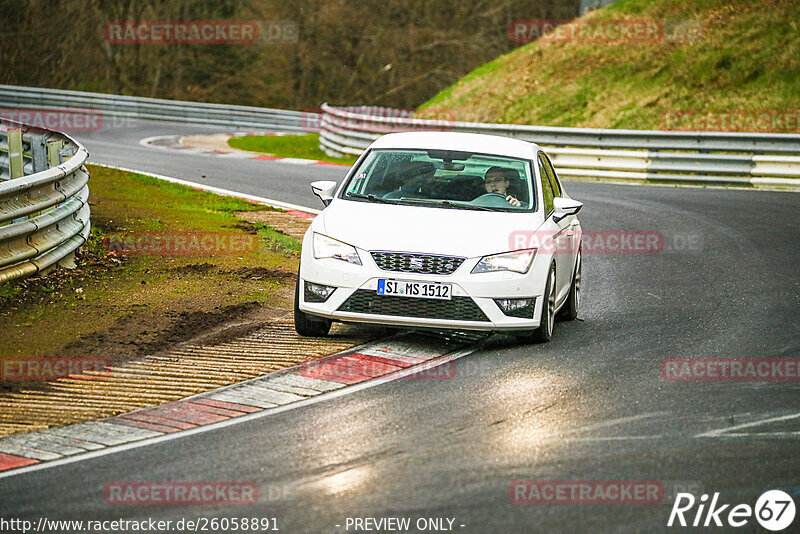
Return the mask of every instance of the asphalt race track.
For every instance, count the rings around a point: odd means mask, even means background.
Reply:
[[[105,128],[99,131],[75,134],[75,138],[86,146],[90,154],[90,162],[104,163],[183,179],[220,188],[310,207],[322,209],[321,201],[312,194],[308,185],[313,180],[340,180],[345,174],[348,167],[336,166],[304,166],[259,160],[240,160],[184,154],[179,151],[164,151],[140,145],[139,141],[144,138],[160,135],[228,133],[235,132],[236,128],[189,126],[160,122],[133,121],[117,128]]]
[[[281,532],[349,532],[346,518],[395,517],[450,518],[455,532],[676,532],[684,529],[666,526],[671,509],[670,498],[659,504],[516,504],[508,490],[515,481],[647,480],[660,482],[667,495],[675,487],[693,488],[694,495],[720,493],[720,503],[754,505],[761,492],[778,487],[797,496],[800,484],[800,381],[666,381],[659,368],[664,358],[783,358],[800,356],[800,194],[790,193],[566,182],[570,195],[586,204],[580,216],[585,231],[615,230],[660,232],[664,248],[645,254],[584,253],[582,320],[556,324],[553,340],[548,344],[519,346],[511,337],[492,336],[474,353],[458,360],[437,379],[395,381],[322,402],[195,435],[0,479],[0,517],[109,520],[123,518],[274,517]],[[87,146],[93,161],[116,164],[317,208],[321,207],[307,186],[314,179],[341,179],[346,168],[294,166],[272,162],[203,157],[159,151],[137,145],[144,136],[214,130],[163,124],[142,124],[137,127],[76,136]],[[110,481],[249,481],[259,485],[259,503],[251,506],[109,506],[102,491]],[[760,531],[753,518],[740,532]]]

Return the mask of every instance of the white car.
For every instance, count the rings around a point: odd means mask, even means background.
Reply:
[[[371,144],[348,173],[341,186],[327,181],[310,184],[326,206],[304,235],[295,299],[294,320],[297,333],[304,336],[326,336],[333,321],[361,322],[404,327],[509,332],[526,341],[549,341],[556,315],[568,320],[576,318],[580,301],[581,266],[580,227],[576,214],[583,205],[567,196],[546,154],[536,144],[504,137],[465,133],[413,132],[387,134]]]

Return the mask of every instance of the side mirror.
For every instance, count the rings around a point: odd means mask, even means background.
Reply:
[[[561,197],[556,197],[554,200],[554,207],[553,218],[554,222],[558,222],[567,216],[577,214],[583,206],[583,203],[572,199]]]
[[[337,186],[337,182],[333,181],[316,181],[311,183],[312,192],[322,200],[323,204],[327,207],[331,202],[334,196]]]

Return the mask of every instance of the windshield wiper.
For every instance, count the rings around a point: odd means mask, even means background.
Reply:
[[[452,208],[457,206],[448,200],[442,200],[428,199],[418,198],[402,197],[399,202],[409,203],[413,203],[424,204],[443,207]]]
[[[485,211],[499,212],[503,212],[510,211],[506,208],[492,207],[476,205],[466,203],[462,204],[461,203],[457,206],[462,206],[466,209]]]
[[[363,199],[367,200],[371,202],[386,203],[395,203],[394,201],[382,198],[377,196],[373,194],[365,194],[353,192],[346,193],[346,197]]]
[[[455,209],[462,209],[486,211],[498,212],[507,211],[505,208],[496,208],[471,204],[464,202],[445,200],[426,199],[404,198],[406,197],[400,199],[401,202],[416,203]]]

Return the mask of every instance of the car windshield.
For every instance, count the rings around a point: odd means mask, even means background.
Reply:
[[[343,188],[339,197],[355,201],[406,204],[437,208],[501,211],[535,211],[535,201],[530,162],[522,159],[475,153],[446,150],[374,149],[363,158]]]

